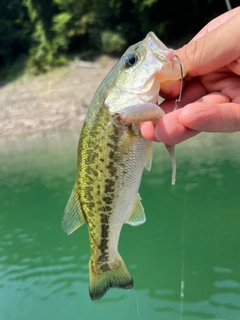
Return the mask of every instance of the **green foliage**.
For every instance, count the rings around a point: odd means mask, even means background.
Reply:
[[[0,65],[10,64],[23,53],[29,53],[28,69],[34,73],[44,72],[55,66],[64,64],[67,60],[66,56],[71,52],[92,49],[98,52],[111,53],[122,53],[127,46],[142,39],[151,29],[167,44],[172,43],[178,38],[197,31],[212,18],[226,10],[224,1],[212,0],[205,1],[191,0],[181,1],[155,0],[38,0],[1,0],[0,5],[0,19],[1,23],[0,34]]]
[[[126,46],[127,41],[122,37],[120,33],[114,32],[113,32],[110,30],[106,30],[101,33],[101,46],[102,52],[110,54],[111,53],[118,53],[123,51]]]
[[[72,17],[69,13],[65,12],[66,13],[60,13],[54,16],[53,17],[53,23],[52,30],[56,32],[57,34],[66,32],[66,29],[69,21]]]
[[[57,7],[53,5],[49,6],[49,1],[45,0],[23,0],[24,5],[27,7],[29,17],[31,21],[33,30],[32,35],[32,44],[29,50],[30,57],[28,63],[28,68],[30,72],[35,74],[48,71],[51,67],[62,65],[66,63],[65,51],[68,49],[68,42],[64,34],[67,30],[66,26],[71,17],[68,13],[55,14],[58,12]]]
[[[29,40],[29,36],[31,31],[29,22],[27,18],[27,12],[23,6],[21,0],[1,0],[0,3],[0,66],[11,64],[12,61],[16,59],[18,53],[22,53],[27,52],[30,43]]]

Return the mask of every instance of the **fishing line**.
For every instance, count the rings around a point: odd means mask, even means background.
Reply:
[[[177,59],[178,62],[180,67],[180,83],[179,96],[175,101],[174,107],[174,111],[178,109],[178,104],[181,100],[182,96],[183,84],[183,72],[182,63],[179,57],[175,54],[174,54],[172,58],[172,72],[174,69],[174,59]],[[176,164],[175,149],[175,145],[165,145],[170,155],[172,164],[172,171],[171,184],[174,185],[175,185],[176,179]]]
[[[137,312],[138,320],[141,320],[140,314],[139,303],[136,291],[133,287],[133,291],[135,296],[136,302]]]
[[[181,225],[181,237],[180,244],[181,248],[180,269],[180,299],[179,316],[179,320],[181,320],[183,315],[184,307],[185,284],[185,252],[184,248],[185,238],[184,228],[186,219],[186,212],[187,214],[186,208],[187,198],[186,193],[185,191],[183,209],[183,213]],[[183,84],[183,72],[182,63],[179,57],[175,54],[172,59],[172,71],[174,68],[174,59],[177,59],[180,69],[180,83],[179,96],[175,101],[174,107],[174,111],[178,109],[178,104],[181,100],[182,96]],[[189,172],[188,170],[187,179],[188,180],[189,178]],[[173,147],[172,145],[173,152],[175,151],[174,145]]]
[[[184,199],[183,212],[181,228],[181,266],[180,279],[181,277],[180,284],[180,301],[179,316],[179,320],[182,320],[182,316],[184,311],[184,306],[185,286],[185,251],[184,247],[185,239],[184,227],[186,222],[187,214],[186,206],[187,202],[187,191],[185,191]],[[182,91],[183,85],[183,73],[181,61],[177,55],[173,55],[172,66],[172,70],[174,67],[174,59],[175,57],[178,61],[180,66],[181,77],[180,86],[180,91],[178,99],[175,100],[174,110],[178,110],[178,104],[181,100]],[[225,0],[226,5],[228,10],[231,10],[232,8],[229,0]],[[188,181],[189,179],[189,171],[188,169],[187,180]]]
[[[225,0],[225,1],[228,11],[232,9],[232,7],[229,0]]]
[[[185,289],[185,251],[184,247],[185,243],[185,236],[184,229],[186,224],[187,216],[187,210],[186,210],[188,198],[187,190],[185,188],[184,194],[183,213],[182,217],[181,230],[181,242],[180,240],[181,248],[181,258],[180,265],[181,263],[180,270],[180,299],[179,316],[179,320],[182,320],[182,316],[184,311],[184,307]],[[188,169],[186,183],[188,183],[189,179],[189,171]],[[190,164],[190,160],[189,159],[189,164]],[[187,166],[190,168],[190,165]]]
[[[182,318],[183,313],[184,309],[184,303],[185,285],[185,249],[184,251],[185,236],[184,229],[186,217],[186,197],[185,195],[184,200],[183,213],[181,227],[181,254],[180,279],[180,301],[179,316],[179,320],[183,319]]]

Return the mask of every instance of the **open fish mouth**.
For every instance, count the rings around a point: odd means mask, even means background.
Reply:
[[[139,94],[145,94],[152,90],[154,86],[155,80],[155,75],[152,77],[146,82],[142,85],[138,87],[129,88],[125,88],[122,90],[126,93]],[[159,86],[160,88],[160,83]]]

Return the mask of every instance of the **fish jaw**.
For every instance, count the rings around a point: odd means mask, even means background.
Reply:
[[[148,49],[147,54],[146,60],[147,58],[151,64],[155,65],[157,70],[155,74],[160,83],[168,81],[176,81],[181,79],[181,69],[179,64],[173,66],[173,60],[175,55],[175,51],[171,48],[167,48],[157,37],[153,32],[149,32],[146,37],[143,41]],[[187,72],[183,65],[182,66],[183,76],[185,76]]]
[[[108,108],[111,114],[119,112],[123,108],[142,103],[157,103],[161,84],[168,81],[178,81],[181,77],[181,71],[180,67],[177,63],[172,68],[172,62],[174,55],[174,50],[166,47],[156,36],[153,32],[150,32],[144,40],[128,48],[122,57],[106,78],[105,87],[108,88],[108,94],[104,99],[104,103]],[[126,67],[126,59],[131,55],[135,56],[137,60],[136,64],[130,67]],[[187,73],[183,70],[184,75]]]

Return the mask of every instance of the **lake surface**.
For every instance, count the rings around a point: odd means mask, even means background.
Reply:
[[[171,186],[171,164],[163,145],[159,144],[155,145],[153,166],[151,172],[144,171],[140,192],[147,217],[146,223],[138,227],[124,226],[121,234],[119,250],[134,277],[134,290],[127,291],[116,289],[110,289],[104,298],[96,302],[91,301],[88,294],[88,277],[89,243],[86,224],[68,237],[60,227],[63,211],[74,183],[76,170],[76,151],[79,132],[49,132],[41,134],[8,139],[0,138],[0,320],[94,320],[198,320],[203,319],[240,320],[240,150],[239,146],[240,134],[202,134],[176,147],[177,163],[177,181],[175,186]]]

